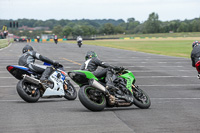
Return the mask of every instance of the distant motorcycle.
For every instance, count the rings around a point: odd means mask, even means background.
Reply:
[[[58,42],[58,39],[54,39],[55,44],[59,43]]]
[[[136,79],[135,78],[132,72],[123,68],[119,69],[121,70],[112,70],[113,72],[114,85],[116,88],[111,89],[107,89],[105,86],[105,77],[99,78],[95,77],[90,71],[79,70],[75,70],[68,72],[69,77],[80,86],[80,89],[78,93],[79,99],[84,106],[88,109],[92,111],[100,111],[104,109],[106,107],[123,107],[130,106],[133,104],[140,108],[145,109],[149,108],[151,104],[151,102],[149,96],[141,89],[137,86],[135,84]],[[125,92],[121,90],[125,90],[127,92]]]
[[[37,39],[38,44],[40,40],[40,36],[35,37],[37,38]]]
[[[80,48],[82,44],[82,41],[77,41],[77,44],[79,47]]]
[[[19,95],[24,101],[31,103],[37,102],[38,101],[40,97],[45,98],[59,98],[63,97],[69,100],[73,100],[76,99],[77,95],[77,92],[73,85],[71,84],[69,80],[66,79],[67,74],[64,72],[63,67],[62,65],[56,66],[54,66],[55,70],[54,71],[49,77],[48,79],[49,81],[45,87],[41,84],[40,80],[41,74],[36,73],[29,70],[31,69],[28,68],[23,66],[13,65],[9,65],[8,64],[7,69],[16,79],[20,80],[18,83],[16,88]]]

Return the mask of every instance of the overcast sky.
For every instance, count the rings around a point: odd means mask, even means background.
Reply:
[[[137,20],[141,22],[146,21],[150,13],[154,12],[159,15],[159,20],[166,21],[178,19],[183,20],[187,19],[200,18],[200,0],[0,0],[0,19],[13,19],[15,20],[20,18],[37,19],[43,20],[52,19],[60,20],[61,19],[70,19],[68,20],[78,19],[122,19],[126,21],[129,18],[133,17]]]

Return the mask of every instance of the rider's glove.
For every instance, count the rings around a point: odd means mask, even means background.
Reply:
[[[121,67],[115,66],[113,69],[118,71],[122,68]]]
[[[54,62],[53,64],[54,66],[58,66],[61,65],[57,62]]]

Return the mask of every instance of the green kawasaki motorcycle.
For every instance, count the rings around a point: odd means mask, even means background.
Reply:
[[[134,85],[136,80],[132,72],[123,68],[119,69],[121,70],[116,70],[110,69],[113,73],[113,80],[114,86],[117,88],[111,89],[107,89],[105,86],[105,77],[103,77],[99,79],[93,75],[90,71],[76,70],[75,70],[68,72],[69,77],[80,86],[80,89],[78,93],[79,99],[84,106],[88,109],[92,111],[101,111],[106,107],[125,107],[130,106],[133,104],[142,109],[146,109],[150,107],[151,103],[149,96],[142,90],[138,87],[139,86]]]

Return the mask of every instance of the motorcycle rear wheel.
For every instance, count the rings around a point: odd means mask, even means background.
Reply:
[[[102,92],[101,95],[97,89],[92,87],[88,85],[84,85],[86,86],[81,87],[78,94],[79,98],[79,99],[84,106],[88,109],[92,111],[102,111],[106,106],[106,98],[104,94]]]
[[[34,103],[38,101],[41,95],[40,91],[39,90],[39,89],[34,90],[32,84],[23,80],[20,80],[18,83],[16,88],[19,95],[23,100],[29,103]]]

